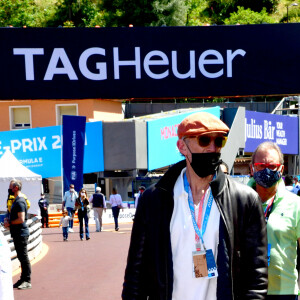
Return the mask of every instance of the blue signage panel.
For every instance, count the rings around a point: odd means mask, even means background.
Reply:
[[[63,171],[63,179],[64,193],[69,189],[70,184],[74,184],[75,190],[80,190],[83,185],[83,171],[84,151],[86,120],[86,116],[75,116],[63,115],[63,125],[62,129],[63,133]]]
[[[32,171],[40,175],[44,178],[62,176],[61,165],[61,126],[52,126],[50,127],[36,128],[32,129],[8,131],[4,132],[0,132],[0,157],[2,156],[6,149],[9,149],[23,165],[27,167]],[[104,171],[103,144],[102,122],[86,123],[86,135],[84,159],[84,173]]]
[[[257,146],[261,143],[265,141],[271,141],[276,143],[281,149],[284,154],[291,154],[298,155],[298,141],[299,137],[298,122],[298,117],[294,116],[286,116],[255,112],[250,111],[246,111],[245,128],[245,135],[246,139],[245,148],[245,152],[254,152]]]
[[[199,111],[194,110],[187,113],[180,114],[159,119],[153,120],[147,122],[148,155],[148,170],[152,170],[170,165],[175,163],[183,159],[183,158],[178,150],[176,143],[177,143],[177,129],[182,120],[189,115],[193,113],[201,111],[205,111],[211,113],[219,118],[220,116],[220,107],[212,107],[214,108],[203,109],[199,109]]]

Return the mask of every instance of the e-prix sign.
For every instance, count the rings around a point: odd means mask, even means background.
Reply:
[[[289,94],[300,93],[298,81],[300,62],[299,56],[300,48],[299,34],[300,24],[267,24],[263,25],[190,27],[113,28],[0,28],[0,69],[0,99],[111,98],[200,97],[211,96]]]

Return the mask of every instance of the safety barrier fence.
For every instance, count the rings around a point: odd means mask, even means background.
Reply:
[[[30,261],[31,261],[39,255],[42,249],[42,232],[40,219],[42,217],[38,216],[29,215],[29,219],[26,222],[29,229],[30,236],[29,236],[27,248]],[[5,228],[1,226],[0,228],[4,235],[9,245],[11,251],[12,271],[17,270],[20,266],[19,260],[17,258],[17,254],[14,245],[13,240],[10,233],[10,230]]]

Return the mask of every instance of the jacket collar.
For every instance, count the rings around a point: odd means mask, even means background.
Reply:
[[[173,193],[173,189],[176,181],[182,170],[182,169],[186,167],[186,161],[184,160],[182,160],[171,167],[165,174],[158,182],[156,185],[157,188],[160,188],[169,192]]]

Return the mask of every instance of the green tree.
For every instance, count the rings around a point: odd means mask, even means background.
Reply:
[[[248,8],[249,9],[245,9],[242,7],[238,7],[238,11],[236,12],[231,13],[230,18],[225,19],[224,23],[227,25],[236,24],[255,24],[270,23],[274,23],[274,20],[267,14],[266,9],[267,8],[263,8],[261,12],[255,12]]]
[[[52,16],[47,22],[47,26],[54,27],[63,26],[63,24],[68,24],[68,26],[71,24],[76,27],[84,27],[90,24],[91,20],[93,20],[97,13],[97,8],[95,3],[89,0],[57,0],[55,7],[55,11]]]
[[[6,26],[21,27],[25,26],[28,27],[41,27],[45,26],[47,17],[51,14],[51,7],[44,6],[42,7],[36,4],[35,0],[0,0],[0,27],[8,27]]]
[[[107,26],[128,26],[131,24],[136,27],[151,26],[182,26],[186,25],[187,9],[186,0],[154,0],[150,1],[142,0],[118,0],[114,1],[108,0],[103,0],[100,9],[104,11],[105,22]]]
[[[256,1],[250,0],[208,0],[208,7],[206,10],[209,14],[211,18],[211,22],[217,24],[223,24],[225,19],[229,18],[231,13],[237,12],[238,7],[244,7],[245,9],[249,9],[256,12],[261,12],[264,8],[269,13],[273,12],[276,8],[280,0],[254,0]]]
[[[296,22],[300,22],[300,11],[299,6],[295,7],[290,7],[288,11],[288,18],[290,23]],[[286,8],[284,14],[283,17],[278,21],[281,23],[286,23],[287,21],[287,14]],[[285,9],[286,7],[285,5]]]
[[[152,1],[140,0],[114,0],[116,1],[108,0],[102,0],[101,8],[104,12],[104,16],[106,25],[111,27],[114,26],[125,26],[127,27],[131,24],[135,26],[150,26],[152,22],[157,21],[157,18],[153,11]]]
[[[189,26],[198,26],[202,25],[206,23],[210,23],[210,16],[205,10],[207,6],[207,1],[205,0],[188,0],[186,1],[187,9],[187,14],[186,25]]]
[[[150,25],[157,26],[163,26],[161,25],[170,26],[182,26],[186,25],[187,16],[187,12],[188,8],[184,0],[161,0],[159,1],[157,0],[153,2],[153,6],[154,12],[157,18],[157,21],[153,21]]]

